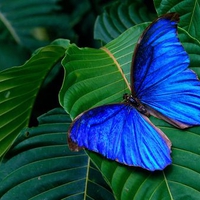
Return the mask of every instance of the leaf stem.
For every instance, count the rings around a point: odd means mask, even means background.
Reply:
[[[15,41],[19,44],[21,43],[20,39],[16,33],[16,32],[9,21],[7,21],[9,20],[5,18],[2,12],[0,12],[0,18],[3,23],[9,31],[10,33],[13,37]]]

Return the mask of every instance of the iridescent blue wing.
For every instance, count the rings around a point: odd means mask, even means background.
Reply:
[[[155,127],[146,117],[141,115],[136,109],[129,105],[123,104],[112,104],[108,105],[97,107],[87,111],[80,115],[74,120],[68,133],[69,146],[71,150],[80,150],[82,147],[101,154],[109,159],[114,160],[126,165],[133,166],[138,166],[151,171],[164,169],[167,165],[171,164],[170,152],[171,143],[161,130]]]
[[[170,13],[172,14],[167,14],[153,22],[144,32],[137,46],[133,57],[131,74],[132,82],[132,93],[144,104],[149,108],[150,113],[160,118],[164,119],[170,123],[180,128],[184,128],[195,125],[200,124],[200,83],[193,71],[188,69],[189,62],[189,58],[182,45],[177,37],[177,23],[179,19],[178,14]]]
[[[187,128],[187,127],[200,124],[200,83],[197,79],[197,77],[195,73],[188,69],[175,76],[169,77],[166,82],[161,83],[157,85],[156,89],[149,90],[146,94],[148,96],[143,96],[142,100],[145,104],[149,106],[149,110],[152,115],[159,117],[180,128]],[[151,99],[147,97],[151,94]],[[159,114],[162,113],[162,115]]]

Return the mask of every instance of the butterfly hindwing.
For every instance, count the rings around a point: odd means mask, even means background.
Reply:
[[[187,69],[189,64],[189,58],[177,36],[177,31],[178,15],[173,13],[167,14],[157,20],[149,26],[142,36],[140,41],[137,46],[132,65],[132,73],[131,75],[133,79],[132,83],[133,85],[132,89],[134,94],[139,98],[141,102],[149,107],[150,113],[157,117],[162,118],[174,125],[180,128],[184,128],[195,125],[200,124],[200,83],[193,71]]]
[[[161,170],[171,163],[170,152],[171,143],[166,136],[163,137],[164,133],[159,129],[153,126],[150,121],[140,114],[136,109],[129,105],[123,104],[112,104],[108,105],[97,107],[87,111],[82,114],[75,119],[69,131],[69,145],[73,151],[82,147],[101,154],[107,158],[131,166],[138,166],[152,171],[157,170]]]

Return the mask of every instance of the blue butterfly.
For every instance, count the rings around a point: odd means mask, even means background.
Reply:
[[[173,13],[169,13],[155,20],[143,33],[137,44],[133,57],[131,69],[131,95],[125,94],[123,102],[101,106],[91,109],[79,115],[72,123],[68,133],[68,140],[70,149],[76,151],[85,148],[101,154],[107,158],[129,166],[137,166],[151,171],[158,170],[162,170],[172,162],[170,155],[171,151],[171,142],[163,132],[152,124],[148,117],[152,115],[162,119],[179,128],[186,128],[191,126],[200,124],[200,84],[195,73],[188,68],[189,62],[189,58],[177,37],[177,24],[179,20],[178,14]]]

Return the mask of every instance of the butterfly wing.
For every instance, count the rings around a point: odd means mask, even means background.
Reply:
[[[111,105],[100,106],[87,111],[77,117],[72,124],[69,130],[68,135],[69,146],[71,150],[78,150],[82,148],[86,148],[90,150],[101,154],[107,158],[131,166],[138,166],[151,171],[157,170],[161,170],[171,163],[170,152],[171,143],[161,130],[155,127],[146,117],[141,115],[137,110],[129,105],[123,104],[109,104]]]
[[[178,75],[169,77],[167,81],[163,83],[158,84],[156,88],[149,90],[146,94],[142,99],[145,104],[149,106],[149,110],[152,115],[159,117],[180,128],[187,128],[187,127],[200,124],[200,82],[198,81],[195,73],[188,69],[182,72]],[[148,95],[153,97],[150,100],[148,97]],[[160,113],[165,116],[160,116]]]
[[[177,14],[171,13],[172,14],[167,14],[158,19],[147,28],[143,34],[137,46],[133,57],[131,74],[132,82],[132,93],[139,98],[141,102],[149,107],[149,112],[155,116],[159,117],[180,128],[185,128],[189,126],[200,124],[200,83],[195,74],[191,70],[187,69],[189,64],[189,58],[182,45],[177,37],[177,25],[179,18]]]

